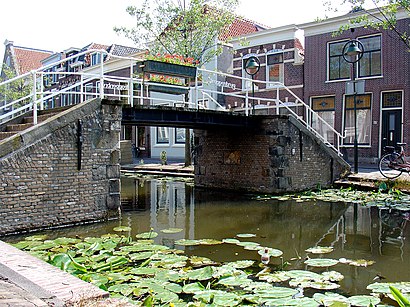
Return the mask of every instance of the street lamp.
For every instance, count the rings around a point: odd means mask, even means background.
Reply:
[[[357,104],[356,97],[357,93],[356,88],[356,79],[355,75],[356,73],[356,69],[355,65],[362,57],[364,52],[364,48],[362,43],[356,39],[352,39],[344,45],[343,50],[343,57],[345,61],[352,64],[351,80],[353,84],[354,121],[354,172],[358,174],[358,150],[357,127]]]
[[[245,63],[245,69],[246,73],[252,77],[252,98],[253,96],[252,103],[252,113],[254,116],[255,112],[255,108],[254,91],[254,78],[255,74],[259,71],[260,67],[260,63],[259,59],[255,56],[252,56],[248,58]]]

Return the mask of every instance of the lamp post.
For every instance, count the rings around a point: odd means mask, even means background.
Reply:
[[[357,128],[357,104],[356,97],[357,93],[356,88],[356,78],[355,76],[356,72],[356,68],[355,64],[363,57],[364,48],[361,42],[355,39],[352,39],[344,45],[343,50],[343,57],[345,61],[352,64],[351,80],[353,84],[353,93],[354,115],[354,172],[358,174],[358,149]]]
[[[246,73],[252,77],[252,113],[254,116],[255,112],[255,108],[254,91],[254,78],[255,74],[259,71],[260,67],[260,63],[259,59],[255,56],[252,56],[248,58],[245,63],[245,69]]]

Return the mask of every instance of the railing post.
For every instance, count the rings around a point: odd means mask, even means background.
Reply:
[[[103,55],[104,55],[102,51],[100,51],[100,96],[99,94],[100,99],[103,99],[104,97],[104,73],[103,60]]]
[[[37,101],[36,103],[37,97],[37,89],[36,76],[36,72],[34,71],[32,71],[33,87],[33,94],[32,99],[33,99],[32,103],[33,111],[33,124],[36,125],[37,125]]]
[[[249,91],[247,88],[245,96],[245,115],[248,116],[249,114]]]
[[[80,103],[83,103],[84,99],[84,77],[83,73],[81,73],[80,78]]]
[[[44,85],[43,80],[44,76],[44,72],[42,71],[40,74],[40,91],[41,99],[40,106],[40,110],[44,110]]]
[[[276,90],[276,115],[279,115],[280,111],[279,112],[280,105],[279,107],[280,101],[280,96],[279,85]]]
[[[132,108],[133,106],[133,87],[133,61],[129,61],[131,62],[130,69],[130,77],[129,88],[128,103]]]
[[[199,110],[198,99],[198,71],[197,72],[195,79],[195,88],[194,92],[195,94],[193,95],[195,100],[194,104],[194,108],[198,110]]]

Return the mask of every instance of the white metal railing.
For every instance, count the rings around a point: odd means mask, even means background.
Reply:
[[[28,111],[32,111],[34,124],[38,123],[38,110],[49,109],[58,106],[65,106],[79,103],[94,98],[102,98],[123,100],[131,106],[138,105],[148,105],[181,107],[195,109],[210,109],[222,111],[241,112],[248,116],[255,111],[259,113],[278,114],[286,113],[291,115],[318,137],[321,141],[341,155],[340,147],[344,137],[314,111],[314,110],[287,87],[278,82],[266,82],[203,69],[198,69],[195,86],[190,87],[168,84],[160,84],[164,89],[185,91],[189,93],[187,102],[184,95],[155,95],[150,89],[159,84],[135,77],[134,70],[137,59],[112,55],[103,50],[88,50],[22,75],[0,83],[0,125]],[[52,68],[62,66],[67,67],[80,57],[84,57],[99,52],[101,60],[99,64],[76,71],[72,68],[68,71],[56,70]],[[108,65],[109,61],[104,62],[104,56],[124,61],[129,71],[129,76],[114,76]],[[258,88],[261,86],[269,90],[269,98],[258,97],[258,89],[254,98],[250,88],[242,88],[248,82],[253,82]],[[312,126],[312,121],[316,121],[334,136],[333,143]],[[6,94],[10,92],[16,92],[16,83],[25,88],[16,99],[10,99]],[[290,97],[292,101],[287,100],[283,101],[279,98],[285,96]],[[238,90],[234,84],[242,84]],[[54,104],[58,100],[58,105]]]

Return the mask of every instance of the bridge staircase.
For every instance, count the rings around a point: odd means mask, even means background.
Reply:
[[[15,135],[24,131],[34,126],[34,118],[31,113],[27,113],[19,117],[10,122],[5,123],[0,126],[0,141],[4,140]],[[66,109],[67,108],[58,108],[60,109],[55,109],[40,111],[37,118],[38,123],[44,122],[44,121],[53,116]]]

